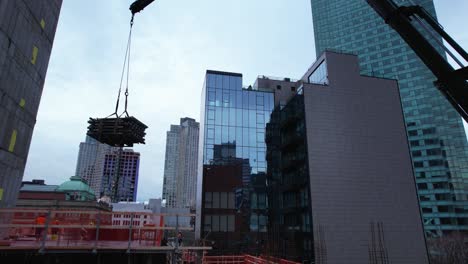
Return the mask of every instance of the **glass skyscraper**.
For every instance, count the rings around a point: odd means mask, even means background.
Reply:
[[[433,84],[434,76],[396,32],[387,25],[364,0],[311,0],[317,57],[326,49],[334,49],[358,55],[362,74],[395,79],[399,81],[400,92],[412,158],[414,171],[426,233],[429,237],[457,231],[468,232],[468,146],[461,118]],[[397,5],[421,5],[435,18],[435,8],[432,0],[394,0]]]
[[[202,104],[200,133],[199,164],[197,191],[197,222],[196,231],[200,238],[215,241],[215,247],[246,252],[262,245],[261,239],[265,239],[267,222],[265,181],[266,171],[266,159],[265,128],[269,120],[274,104],[274,91],[265,89],[260,90],[250,87],[242,88],[242,75],[237,73],[221,72],[208,70],[206,75],[202,93]]]

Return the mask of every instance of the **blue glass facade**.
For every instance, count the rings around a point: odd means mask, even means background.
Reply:
[[[262,91],[242,87],[242,74],[211,71],[207,71],[202,94],[202,108],[200,141],[201,155],[199,170],[197,201],[198,211],[202,211],[199,216],[201,237],[211,232],[210,238],[218,238],[220,244],[229,236],[231,240],[241,239],[243,241],[231,241],[232,245],[223,245],[228,248],[237,243],[245,245],[254,245],[267,230],[267,202],[265,185],[267,164],[266,157],[265,130],[274,106],[274,93],[269,91]],[[235,202],[237,211],[234,230],[230,227],[226,229],[213,230],[213,227],[218,227],[218,214],[220,220],[224,219],[222,214],[231,216],[228,211],[223,211],[221,207],[212,205],[218,203],[212,193],[222,193],[228,192],[227,198],[232,192],[236,197]],[[203,186],[211,184],[204,181],[206,169],[210,170],[210,176],[219,179],[225,177],[237,177],[240,183],[235,190],[223,190],[211,186],[209,191],[201,190]],[[239,173],[233,176],[236,166],[240,166]],[[202,205],[208,208],[208,212],[203,211]],[[221,203],[223,203],[223,197],[219,195]]]
[[[468,232],[468,146],[461,118],[441,94],[433,85],[435,78],[412,50],[404,42],[367,4],[365,0],[311,0],[317,57],[326,49],[334,49],[358,55],[362,74],[398,79],[413,164],[425,229],[428,236],[435,236],[453,231]],[[398,5],[421,5],[435,17],[433,0],[395,0]]]
[[[269,120],[270,114],[273,108],[273,100],[274,94],[270,92],[264,92],[253,90],[242,89],[242,77],[208,73],[206,85],[205,126],[205,134],[203,160],[203,164],[210,164],[214,158],[214,146],[229,143],[235,143],[235,157],[238,158],[248,159],[253,173],[266,172],[265,151],[265,127]]]

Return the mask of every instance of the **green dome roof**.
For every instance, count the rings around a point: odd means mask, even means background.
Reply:
[[[81,178],[77,176],[72,176],[69,181],[67,181],[61,184],[56,190],[56,191],[69,193],[81,193],[80,198],[80,200],[85,199],[85,200],[94,199],[94,192],[86,182]]]
[[[57,191],[80,191],[93,193],[92,189],[90,187],[84,180],[77,176],[72,176],[69,181],[67,181],[61,184],[57,189]]]

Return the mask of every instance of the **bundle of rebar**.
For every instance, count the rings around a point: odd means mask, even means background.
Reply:
[[[90,118],[88,122],[89,123],[87,135],[102,143],[117,147],[131,147],[135,144],[145,144],[145,130],[147,126],[134,117],[130,116],[131,117],[102,118]]]

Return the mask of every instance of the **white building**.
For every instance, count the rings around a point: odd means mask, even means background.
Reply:
[[[112,219],[112,226],[129,226],[132,220],[133,220],[132,226],[137,227],[143,227],[146,225],[152,225],[159,226],[160,220],[160,215],[155,215],[148,205],[143,203],[135,202],[121,202],[117,203],[112,203],[113,210]]]
[[[194,206],[196,194],[196,185],[198,154],[199,123],[193,119],[185,117],[180,119],[180,125],[171,125],[171,129],[167,133],[163,191],[163,199],[166,199],[166,208],[189,208]]]

